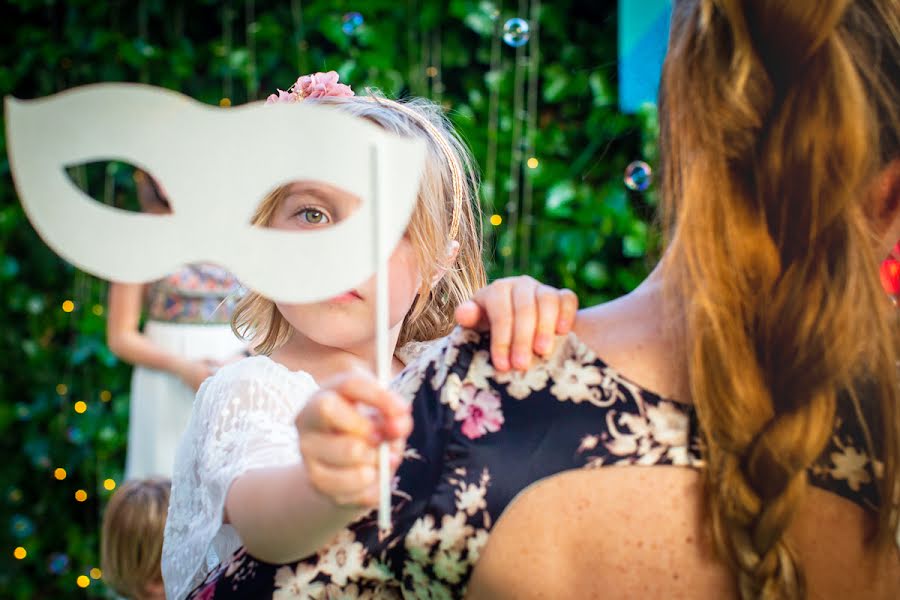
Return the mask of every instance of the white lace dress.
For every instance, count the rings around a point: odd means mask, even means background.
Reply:
[[[294,423],[297,414],[318,385],[308,373],[301,371],[294,372],[267,357],[254,356],[222,368],[202,385],[198,392],[188,426],[177,450],[161,563],[167,599],[181,600],[206,577],[212,567],[231,556],[242,544],[235,530],[222,522],[226,495],[233,481],[247,471],[258,468],[284,466],[300,462],[299,438]],[[431,345],[413,342],[397,350],[396,357],[406,365]]]

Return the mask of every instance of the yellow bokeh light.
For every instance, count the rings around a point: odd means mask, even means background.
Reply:
[[[68,390],[67,386],[61,383],[56,386],[56,391],[58,395],[62,396],[66,394]]]
[[[87,409],[87,404],[83,401],[77,401],[74,405],[74,409],[76,413],[81,414],[83,414]]]
[[[87,588],[90,584],[90,580],[88,576],[84,575],[80,575],[76,580],[76,584],[81,588]]]
[[[97,316],[102,316],[104,313],[104,308],[101,304],[97,304],[93,305],[92,310],[93,314]]]
[[[490,221],[491,225],[495,226],[499,226],[502,222],[502,218],[499,214],[495,214],[490,217]]]
[[[220,99],[219,104],[220,107],[230,107],[232,104],[230,98],[225,97],[227,98],[224,98]]]
[[[65,469],[63,468],[58,468],[54,470],[54,477],[58,480],[62,481],[63,480],[67,477],[67,473]]]
[[[91,569],[89,573],[91,578],[95,579],[99,579],[103,576],[102,575],[101,569],[95,567]]]
[[[429,77],[436,77],[438,73],[438,69],[434,66],[429,66],[426,70],[426,75]]]
[[[511,255],[512,253],[512,249],[508,246],[502,247],[500,252],[502,256],[507,257]]]
[[[73,312],[75,308],[75,304],[71,300],[67,300],[62,303],[62,310],[67,313],[69,313]]]
[[[532,169],[533,169],[537,168],[539,164],[539,160],[535,157],[532,157],[527,160],[527,166]]]
[[[13,554],[16,559],[21,560],[27,557],[27,552],[25,548],[20,546],[15,548]]]
[[[101,391],[99,396],[101,401],[105,402],[109,402],[111,399],[112,395],[110,391],[108,390],[105,390]]]
[[[106,490],[110,491],[114,490],[116,486],[116,482],[112,479],[111,478],[104,480],[104,481],[103,485]]]
[[[82,502],[86,501],[87,497],[87,493],[84,489],[80,489],[75,492],[75,498],[78,502]]]

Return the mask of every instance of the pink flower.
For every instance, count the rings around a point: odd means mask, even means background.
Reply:
[[[302,76],[296,81],[291,90],[294,94],[297,94],[299,99],[329,97],[349,97],[355,95],[350,86],[344,84],[338,83],[339,75],[334,71],[330,71],[325,73],[320,72],[310,75]]]
[[[278,94],[271,94],[267,99],[266,104],[289,103],[295,103],[299,101],[299,99],[296,95],[286,91],[278,89]]]
[[[459,408],[455,411],[455,420],[464,422],[461,429],[464,435],[470,439],[476,439],[490,432],[497,432],[505,421],[501,408],[501,400],[497,394],[488,390],[476,391],[475,387],[470,384],[463,385]]]

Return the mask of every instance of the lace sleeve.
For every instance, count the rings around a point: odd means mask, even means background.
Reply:
[[[235,479],[250,469],[292,464],[301,461],[294,417],[317,386],[307,373],[290,371],[265,357],[252,357],[227,367],[205,382],[198,393],[189,424],[176,453],[172,490],[163,546],[162,570],[168,599],[181,600],[209,573],[209,564],[225,559],[241,544],[233,528],[222,523],[226,494]]]

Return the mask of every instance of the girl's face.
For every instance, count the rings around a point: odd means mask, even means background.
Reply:
[[[373,343],[375,336],[375,275],[358,287],[325,301],[308,304],[276,303],[278,310],[297,333],[320,345],[334,348],[349,349]],[[349,217],[359,206],[359,198],[343,190],[324,183],[304,181],[290,185],[287,195],[276,208],[268,225],[273,228],[300,232],[331,226]],[[398,331],[421,286],[421,278],[415,251],[405,235],[394,250],[389,260],[389,323],[392,331]]]

